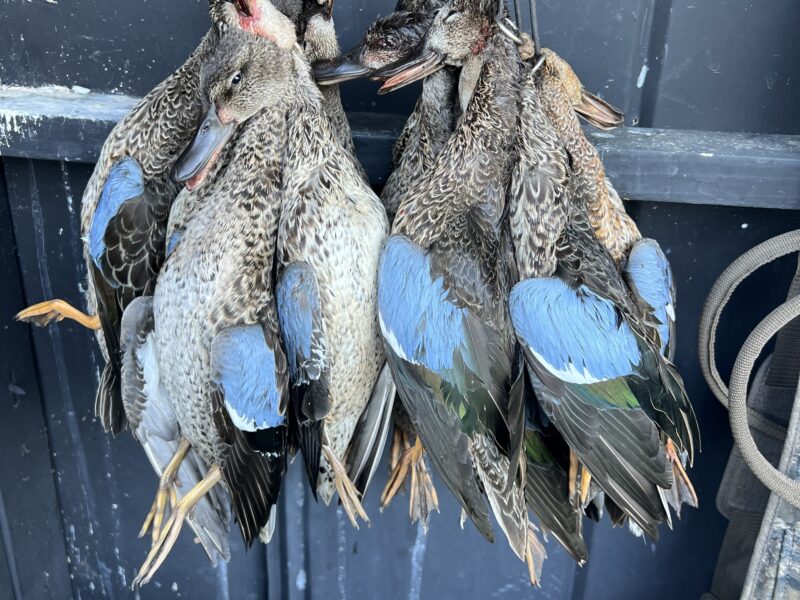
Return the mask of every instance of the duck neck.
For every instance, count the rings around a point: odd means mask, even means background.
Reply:
[[[319,14],[315,14],[308,22],[304,38],[306,60],[311,64],[320,61],[334,60],[340,56],[341,50],[336,34],[333,18],[326,18]],[[352,139],[352,133],[341,99],[340,88],[338,84],[321,87],[322,105],[330,121],[334,132],[339,142],[351,155],[355,156],[355,151]]]
[[[486,215],[499,226],[505,204],[505,190],[511,162],[514,138],[518,119],[517,93],[519,74],[518,62],[514,55],[516,51],[501,35],[495,35],[484,51],[486,57],[480,77],[468,106],[435,163],[429,175],[415,183],[400,206],[395,224],[395,232],[407,234],[426,247],[436,241],[450,226],[453,217],[467,212],[480,205]]]
[[[240,126],[235,138],[228,143],[224,156],[220,157],[219,164],[214,173],[209,175],[210,182],[201,189],[210,202],[213,196],[224,195],[232,203],[221,210],[243,210],[250,213],[255,205],[260,204],[277,202],[283,153],[287,137],[287,105],[281,104],[263,110]],[[260,214],[252,214],[252,218],[261,218]]]
[[[456,110],[455,104],[456,100],[457,80],[454,68],[447,67],[426,78],[423,83],[422,91],[419,102],[420,123],[426,130],[425,134],[431,147],[432,155],[437,155],[454,129]]]
[[[287,181],[291,180],[291,185],[313,174],[319,165],[331,161],[331,155],[339,146],[330,121],[325,111],[323,97],[312,77],[310,69],[303,56],[297,52],[295,56],[296,75],[291,98],[289,126],[284,169],[285,185],[291,187]],[[286,202],[293,202],[295,198],[286,197]]]
[[[566,151],[544,110],[534,74],[529,72],[524,79],[520,95],[520,125],[517,136],[519,159],[513,170],[509,195],[509,223],[516,261],[520,278],[525,279],[550,276],[556,270],[556,244],[567,222],[574,197],[572,183],[569,177],[569,159]]]
[[[598,239],[612,254],[617,262],[624,256],[632,243],[641,237],[635,224],[625,212],[623,207],[615,205],[615,198],[611,198],[603,164],[598,152],[586,137],[568,94],[561,82],[557,69],[546,60],[538,84],[545,112],[552,123],[561,141],[574,160],[574,173],[578,184],[577,193],[584,199],[586,212]]]

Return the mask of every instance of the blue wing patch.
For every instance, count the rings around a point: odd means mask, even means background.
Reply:
[[[241,430],[251,432],[278,426],[285,422],[285,416],[280,413],[280,391],[277,384],[275,354],[267,345],[262,327],[258,325],[230,327],[216,336],[212,345],[212,381],[223,389],[226,408],[234,424]]]
[[[306,263],[292,263],[282,274],[276,290],[276,295],[279,319],[284,344],[287,352],[290,372],[293,382],[307,384],[319,378],[324,367],[325,355],[324,338],[321,322],[319,293],[315,274]]]
[[[381,330],[385,340],[399,357],[414,364],[423,364],[432,371],[439,373],[453,370],[456,355],[460,354],[466,365],[475,373],[481,373],[485,370],[478,357],[464,350],[477,344],[466,343],[469,317],[468,311],[458,307],[450,301],[442,277],[432,278],[430,260],[423,250],[405,237],[393,236],[387,242],[382,253],[379,267],[378,290],[378,306]]]
[[[659,323],[658,329],[660,336],[662,354],[666,354],[670,342],[671,330],[670,325],[675,319],[674,296],[674,285],[672,273],[668,260],[655,240],[647,239],[642,239],[633,246],[624,269],[629,286],[636,295],[653,309],[653,313]]]
[[[180,228],[176,228],[171,234],[168,240],[166,250],[166,255],[168,258],[175,249],[182,238],[184,233],[184,230]]]
[[[568,383],[591,384],[633,374],[641,359],[636,338],[625,320],[620,320],[612,302],[599,296],[584,286],[575,290],[556,277],[522,281],[513,288],[509,298],[509,307],[513,325],[518,337],[534,355],[537,361],[555,376]]]
[[[131,158],[124,158],[113,165],[106,180],[96,207],[89,233],[89,245],[90,253],[96,266],[101,270],[100,258],[105,250],[104,236],[110,221],[118,212],[123,203],[143,194],[145,186],[143,173],[137,161]]]

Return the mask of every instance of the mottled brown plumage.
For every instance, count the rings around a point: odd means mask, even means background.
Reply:
[[[579,192],[587,199],[587,210],[597,237],[618,262],[624,258],[630,248],[641,236],[635,223],[625,212],[618,195],[606,178],[604,167],[597,151],[586,137],[573,107],[580,99],[580,84],[571,69],[562,68],[566,63],[551,51],[547,51],[541,75],[538,80],[539,90],[545,112],[555,128],[559,138],[571,156],[573,172]]]
[[[423,83],[422,93],[394,149],[392,171],[381,193],[381,199],[391,220],[395,217],[400,202],[406,195],[413,181],[429,170],[453,131],[458,112],[455,98],[457,87],[457,74],[452,68],[446,68],[426,78]]]
[[[599,240],[587,206],[597,199],[580,175],[578,162],[550,118],[545,92],[548,86],[537,80],[553,77],[551,72],[530,72],[523,86],[519,160],[512,179],[510,220],[521,282],[512,294],[512,311],[541,408],[608,496],[651,536],[657,537],[657,524],[670,519],[667,507],[668,490],[674,485],[672,466],[666,451],[666,435],[690,452],[697,435],[696,421],[677,372],[660,354],[660,340],[654,326],[643,316],[610,253]],[[538,302],[534,292],[545,288],[526,285],[541,277],[544,282],[563,281],[576,296],[578,305],[585,301],[589,307],[598,298],[614,307],[618,329],[632,332],[637,358],[629,376],[602,377],[574,366],[575,374],[569,375],[550,365],[530,347],[523,332],[542,331],[554,324],[526,322],[526,310],[519,302]],[[580,324],[563,323],[563,334],[569,344],[578,333],[571,329]],[[578,366],[582,359],[579,348],[571,359]]]
[[[316,282],[326,349],[322,376],[325,380],[324,393],[316,400],[325,406],[322,416],[300,415],[303,419],[323,421],[320,436],[341,463],[357,422],[365,407],[384,361],[378,333],[375,307],[377,262],[381,247],[388,232],[388,224],[384,209],[361,175],[355,159],[339,143],[325,111],[322,96],[310,77],[307,63],[297,56],[288,143],[284,167],[283,215],[278,236],[279,280],[284,269],[301,263]],[[316,487],[322,500],[328,504],[336,488],[334,473],[329,461],[323,455]]]
[[[434,384],[422,367],[400,359],[401,353],[390,360],[406,408],[429,455],[444,479],[484,535],[491,537],[484,499],[475,484],[478,480],[514,551],[523,559],[527,552],[527,521],[521,477],[522,405],[509,396],[512,376],[511,357],[514,345],[505,300],[513,280],[504,222],[505,191],[511,164],[514,137],[508,134],[517,128],[517,83],[519,76],[516,52],[502,36],[494,35],[485,12],[470,2],[456,2],[438,13],[428,37],[428,51],[441,52],[448,64],[462,65],[481,60],[481,74],[466,112],[426,175],[412,182],[402,200],[393,227],[393,236],[405,236],[429,256],[434,276],[440,276],[452,302],[469,310],[476,331],[474,339],[495,367],[491,380],[481,382],[488,387],[464,395],[464,406],[475,405],[476,416],[468,408],[458,429],[459,417],[445,409],[458,393]]]
[[[309,5],[306,9],[303,40],[306,59],[310,63],[338,58],[342,52],[338,42],[333,18],[325,13],[316,0],[304,0]],[[338,84],[321,86],[323,107],[339,144],[354,158],[356,157],[351,128],[342,104],[340,91]],[[368,177],[360,164],[356,159],[355,164],[365,181]]]

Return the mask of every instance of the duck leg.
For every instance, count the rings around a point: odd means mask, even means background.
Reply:
[[[359,498],[359,493],[350,479],[345,469],[330,447],[325,443],[322,447],[323,452],[334,472],[336,489],[343,507],[352,525],[358,530],[357,516],[361,518],[369,525],[370,521],[363,507]]]
[[[568,492],[570,500],[574,499],[577,487],[577,483],[579,466],[579,461],[577,455],[570,448],[569,455],[568,489]]]
[[[411,478],[411,486],[409,498],[409,515],[412,523],[420,521],[427,530],[428,514],[434,510],[438,512],[438,496],[424,460],[424,449],[418,436],[415,444],[404,451],[391,475],[381,498],[381,509],[385,508],[391,501],[410,472]]]
[[[408,473],[409,463],[403,460],[404,455],[410,450],[411,446],[408,434],[399,427],[395,426],[394,435],[389,464],[390,472],[389,478],[381,496],[381,510],[388,506],[392,499],[404,484]]]
[[[43,302],[33,305],[16,314],[15,319],[19,321],[29,322],[38,326],[43,327],[54,321],[59,322],[66,318],[71,319],[77,322],[87,328],[95,331],[100,329],[101,325],[99,316],[95,315],[88,315],[77,309],[72,306],[64,300],[57,299]]]
[[[139,539],[145,536],[152,523],[152,540],[154,545],[158,539],[167,508],[167,500],[173,509],[177,502],[177,495],[174,484],[178,484],[176,478],[181,464],[190,448],[190,444],[187,439],[181,438],[180,443],[173,457],[164,469],[160,479],[156,497],[139,534]]]
[[[531,584],[538,587],[540,586],[542,567],[547,555],[546,549],[536,534],[537,530],[536,526],[528,520],[526,553],[525,557]]]
[[[674,492],[676,496],[674,504],[675,510],[680,518],[680,503],[685,503],[693,507],[697,507],[699,502],[696,492],[686,472],[679,454],[671,440],[667,439],[666,444],[666,453],[673,466],[674,483]]]
[[[394,425],[393,440],[390,454],[389,465],[390,473],[394,472],[404,451],[408,449],[411,445],[407,435],[401,427]]]
[[[169,518],[160,533],[158,539],[151,549],[132,584],[132,590],[149,582],[168,555],[176,541],[186,518],[199,501],[222,479],[222,472],[218,465],[213,465],[203,479],[180,499],[175,506]]]
[[[585,507],[588,498],[590,483],[592,478],[591,474],[585,466],[581,465],[580,490],[580,499],[581,507]]]

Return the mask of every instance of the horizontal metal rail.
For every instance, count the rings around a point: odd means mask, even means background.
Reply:
[[[631,128],[622,128],[611,132],[589,131],[590,137],[602,156],[609,175],[623,197],[644,201],[791,209],[800,209],[800,136]],[[137,102],[137,98],[56,87],[36,88],[0,87],[0,156],[88,163],[94,162],[109,131]],[[357,150],[373,184],[382,185],[388,173],[392,146],[403,125],[404,116],[373,113],[350,113],[350,118]]]

